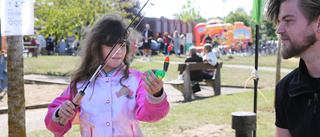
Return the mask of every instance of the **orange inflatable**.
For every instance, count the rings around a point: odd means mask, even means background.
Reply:
[[[205,39],[208,34],[214,41],[214,39],[218,39],[221,47],[225,48],[225,50],[229,50],[230,46],[234,46],[235,51],[236,50],[240,50],[241,45],[244,49],[248,41],[252,43],[251,29],[250,27],[246,27],[243,22],[235,22],[233,25],[229,23],[225,23],[221,20],[217,18],[211,20],[206,23],[200,23],[195,26],[195,43],[197,47],[202,47],[205,43]]]

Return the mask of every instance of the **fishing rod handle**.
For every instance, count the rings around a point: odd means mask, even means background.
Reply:
[[[80,103],[81,101],[84,96],[84,92],[82,91],[81,91],[78,93],[77,94],[73,100],[72,102],[76,108]],[[63,118],[61,118],[59,122],[60,127],[61,126],[63,126],[69,121],[67,119]]]

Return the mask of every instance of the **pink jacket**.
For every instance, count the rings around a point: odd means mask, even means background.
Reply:
[[[156,122],[165,117],[168,113],[170,107],[165,92],[159,97],[155,97],[147,93],[147,92],[142,85],[144,82],[140,77],[143,73],[133,69],[129,69],[130,74],[128,79],[122,81],[127,87],[127,89],[121,86],[119,81],[123,75],[122,71],[125,69],[121,66],[109,77],[99,74],[95,83],[93,81],[87,88],[84,96],[80,104],[80,108],[76,108],[76,112],[79,113],[80,127],[81,135],[86,137],[99,136],[136,136],[134,137],[143,136],[139,126],[139,121],[150,122]],[[73,119],[69,121],[65,126],[61,126],[56,122],[60,121],[55,116],[56,111],[62,103],[69,99],[70,87],[68,87],[64,93],[59,97],[58,97],[49,105],[47,114],[45,118],[45,123],[48,129],[57,136],[62,136],[71,128]],[[79,82],[77,85],[77,89],[82,89],[83,82]],[[94,92],[93,89],[93,84],[94,83]]]

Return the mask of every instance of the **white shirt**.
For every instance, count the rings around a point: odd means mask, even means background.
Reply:
[[[185,45],[186,43],[185,37],[184,37],[180,39],[180,43],[181,45]]]
[[[217,61],[217,57],[216,56],[213,52],[209,52],[203,56],[203,60],[208,60],[208,64],[209,63],[214,66],[215,64],[216,66]]]
[[[146,30],[145,33],[145,38],[147,38],[148,38],[148,30]],[[146,43],[148,43],[148,40],[146,39],[145,42]]]
[[[39,35],[37,38],[37,43],[38,41],[39,45],[38,51],[40,52],[41,50],[41,48],[46,47],[46,41],[42,35]]]

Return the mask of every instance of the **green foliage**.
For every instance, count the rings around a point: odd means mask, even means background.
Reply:
[[[274,24],[269,22],[265,20],[263,20],[261,24],[261,27],[260,32],[263,38],[266,38],[266,40],[277,40],[276,27]]]
[[[225,20],[227,23],[231,23],[232,24],[235,22],[243,22],[245,26],[249,26],[250,24],[250,18],[247,14],[243,8],[238,8],[235,12],[231,11],[225,18]]]
[[[259,41],[261,41],[264,37],[267,40],[277,40],[278,38],[277,39],[276,29],[276,25],[265,20],[262,20],[261,25],[259,27]],[[252,30],[253,41],[255,41],[256,30],[256,26],[254,23],[251,28]],[[260,43],[261,45],[261,42]]]
[[[195,4],[192,4],[190,0],[188,0],[187,5],[185,4],[182,6],[179,16],[175,16],[179,18],[176,19],[180,19],[184,21],[184,22],[191,21],[195,21],[206,22],[207,20],[200,15],[200,8],[198,7],[197,11],[193,5]],[[195,3],[194,1],[193,3]]]
[[[111,0],[67,0],[69,1],[61,0],[36,0],[34,4],[34,12],[36,20],[35,21],[35,26],[41,29],[39,33],[44,34],[47,38],[51,33],[58,43],[63,37],[64,39],[67,35],[72,36],[76,30],[80,34],[74,37],[79,39],[81,35],[85,33],[86,27],[90,27],[98,17],[102,16],[102,15],[112,11],[119,11],[123,16],[127,17],[132,15],[132,13],[129,13],[122,9],[130,6],[134,2],[122,2],[118,3]]]

